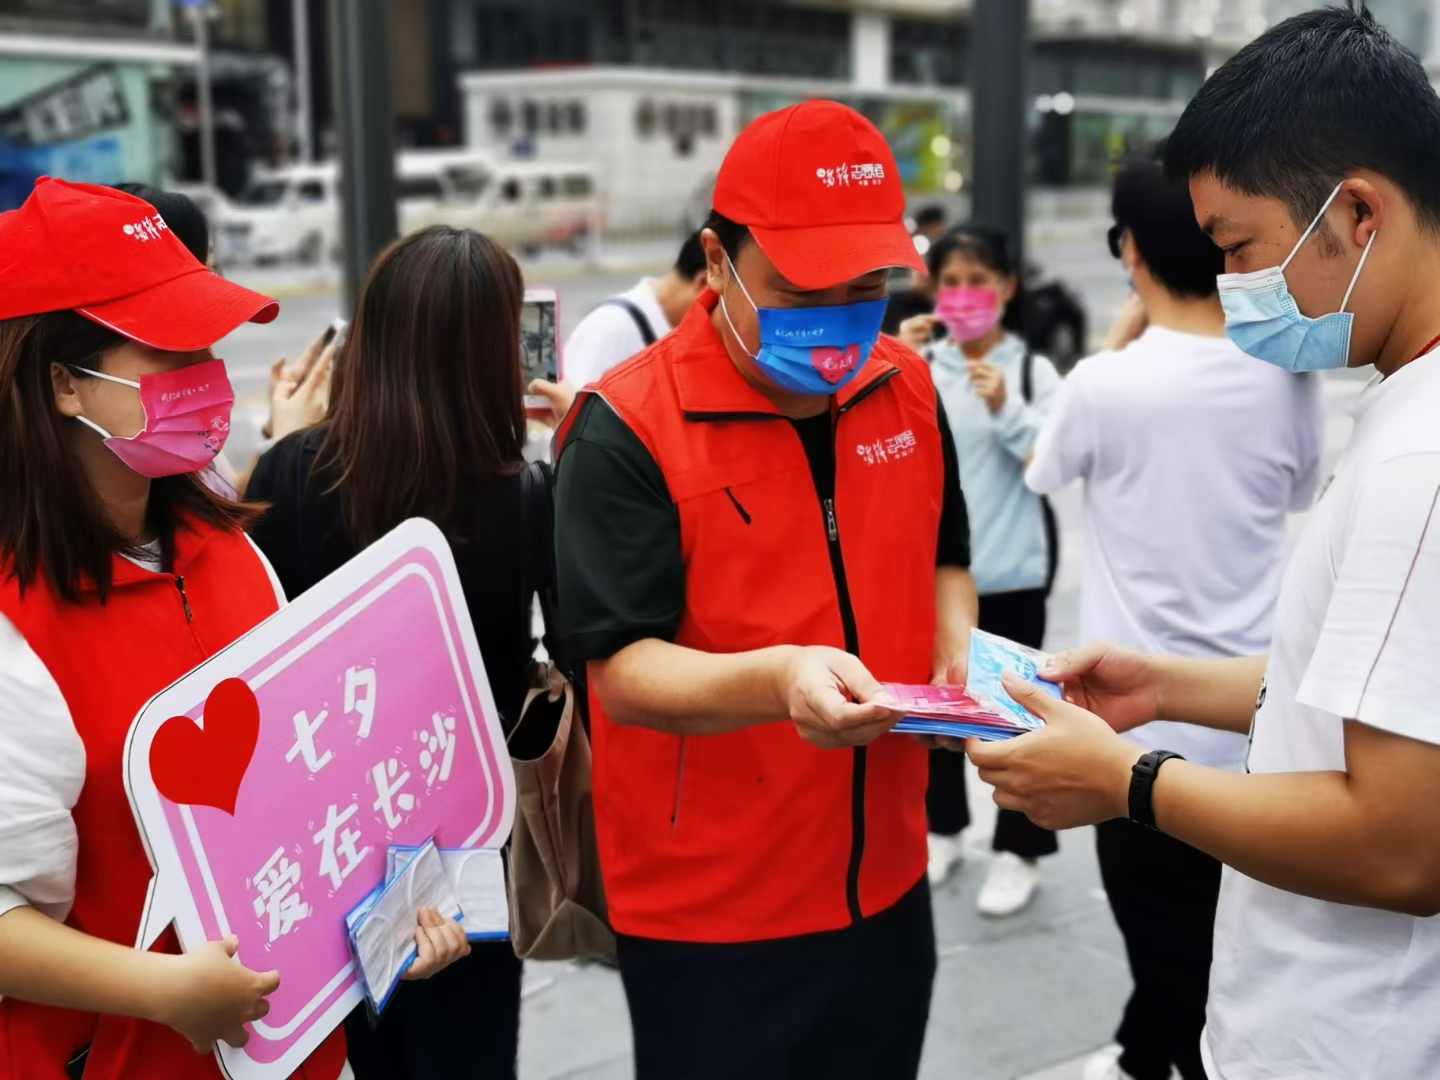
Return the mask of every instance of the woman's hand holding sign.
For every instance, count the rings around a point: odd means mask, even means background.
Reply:
[[[278,971],[260,973],[247,969],[235,957],[239,939],[231,937],[223,941],[212,941],[194,952],[173,958],[173,969],[159,987],[160,998],[153,1018],[177,1031],[188,1039],[197,1052],[208,1054],[219,1040],[237,1047],[244,1046],[250,1036],[244,1025],[267,1016],[270,1008],[267,998],[281,985]]]

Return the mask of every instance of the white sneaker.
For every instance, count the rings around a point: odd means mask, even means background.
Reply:
[[[1014,915],[1026,907],[1033,897],[1039,882],[1038,868],[1034,862],[1025,860],[1009,852],[1000,852],[995,855],[977,899],[977,909],[980,914],[993,917],[1004,917]]]
[[[1086,1062],[1083,1072],[1083,1080],[1131,1080],[1128,1074],[1123,1071],[1119,1065],[1119,1059],[1124,1051],[1117,1045],[1108,1047],[1096,1053]]]
[[[928,878],[932,887],[937,888],[945,883],[961,862],[963,856],[960,836],[947,836],[931,833],[928,837]]]

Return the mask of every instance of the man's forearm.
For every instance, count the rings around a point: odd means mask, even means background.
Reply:
[[[937,621],[934,654],[936,677],[944,677],[949,673],[941,668],[958,664],[962,673],[968,654],[970,635],[978,621],[978,598],[971,573],[967,568],[941,566],[936,572]]]
[[[590,680],[608,715],[616,724],[647,727],[682,735],[719,734],[786,718],[789,711],[784,689],[786,673],[799,648],[782,646],[735,654],[709,654],[655,639],[646,639],[628,646],[608,660],[590,664]]]
[[[1157,678],[1159,718],[1244,734],[1249,731],[1267,664],[1267,657],[1259,656],[1222,659],[1193,659],[1173,657],[1156,657],[1153,661]]]
[[[1156,823],[1166,833],[1205,852],[1247,876],[1275,888],[1328,901],[1429,916],[1440,902],[1431,869],[1397,831],[1363,811],[1344,772],[1238,774],[1176,760],[1164,764],[1154,787]]]

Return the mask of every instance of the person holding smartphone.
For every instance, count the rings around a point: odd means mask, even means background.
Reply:
[[[516,724],[533,671],[532,599],[553,577],[554,548],[546,467],[536,465],[528,476],[523,454],[526,434],[520,354],[523,283],[517,262],[497,243],[474,231],[435,225],[399,241],[378,258],[364,285],[324,421],[286,437],[260,458],[246,496],[271,506],[251,530],[289,592],[303,592],[408,517],[426,517],[440,527],[452,546],[497,708],[507,732]],[[522,968],[509,942],[485,942],[437,979],[401,990],[376,1027],[360,1009],[347,1022],[357,1080],[414,1080],[515,1077]]]

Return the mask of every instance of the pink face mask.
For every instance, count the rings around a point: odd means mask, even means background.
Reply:
[[[995,289],[964,286],[939,289],[935,313],[954,339],[962,343],[973,341],[983,337],[995,329],[1001,318],[999,295]]]
[[[210,464],[222,448],[228,435],[234,396],[223,361],[214,360],[159,374],[143,375],[138,383],[86,368],[79,369],[95,377],[138,389],[146,419],[142,430],[130,438],[115,437],[84,416],[77,418],[102,436],[106,444],[130,469],[151,479],[196,472]]]

